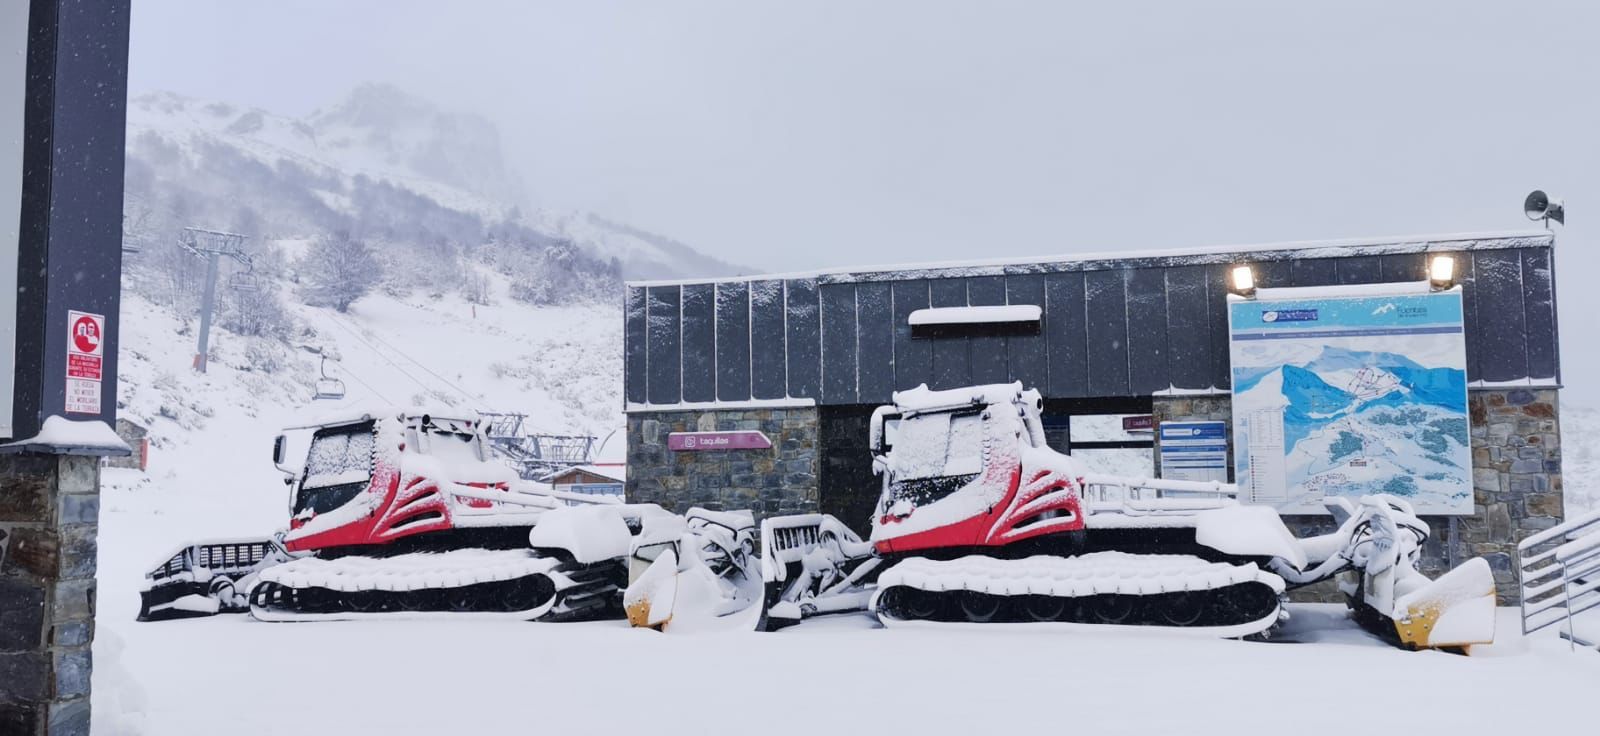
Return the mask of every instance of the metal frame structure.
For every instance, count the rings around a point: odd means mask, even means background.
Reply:
[[[593,462],[598,438],[591,435],[570,435],[524,432],[525,414],[480,411],[479,415],[483,422],[488,446],[525,480],[540,480],[556,472]]]
[[[208,358],[209,334],[215,302],[215,291],[221,257],[227,257],[246,267],[249,275],[253,270],[253,262],[250,256],[242,250],[242,244],[246,236],[234,233],[187,226],[179,234],[178,243],[186,250],[207,262],[206,280],[202,299],[197,351],[194,361],[194,369],[202,374],[206,372]],[[230,287],[245,290],[259,289],[259,284],[252,283],[246,287],[237,286],[230,276]]]

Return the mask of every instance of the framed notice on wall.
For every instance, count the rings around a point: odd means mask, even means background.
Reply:
[[[1459,288],[1432,293],[1424,283],[1294,289],[1261,289],[1254,300],[1230,296],[1229,309],[1236,481],[1254,502],[1270,505],[1287,514],[1326,513],[1319,499],[1328,494],[1353,498],[1377,492],[1403,497],[1424,514],[1471,515],[1473,502],[1462,300]]]
[[[26,76],[29,2],[0,2],[0,438],[11,438],[13,416],[16,320],[16,297],[22,175],[22,148]]]

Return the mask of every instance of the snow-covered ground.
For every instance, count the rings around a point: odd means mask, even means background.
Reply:
[[[1512,615],[1502,619],[1501,643],[1470,656],[1392,650],[1355,629],[1334,606],[1297,606],[1288,634],[1318,629],[1315,644],[1267,644],[1144,635],[1027,634],[999,631],[878,630],[863,616],[824,620],[774,634],[741,632],[665,635],[612,622],[573,624],[433,622],[266,624],[238,616],[156,624],[134,624],[130,597],[104,600],[97,642],[96,734],[508,734],[512,733],[611,734],[1009,733],[1179,734],[1534,733],[1550,727],[1571,733],[1575,711],[1600,686],[1600,653],[1572,652],[1552,637],[1521,641]]]

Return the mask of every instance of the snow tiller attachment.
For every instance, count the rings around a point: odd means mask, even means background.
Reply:
[[[1287,614],[1282,604],[1286,590],[1339,576],[1358,622],[1393,643],[1409,647],[1458,646],[1492,639],[1494,588],[1486,563],[1477,559],[1432,582],[1415,569],[1428,529],[1404,501],[1386,496],[1328,500],[1340,530],[1320,537],[1297,540],[1271,508],[1240,505],[1233,485],[1095,475],[1046,445],[1040,414],[1041,396],[1017,383],[938,391],[921,388],[895,393],[893,405],[878,408],[871,419],[870,446],[882,487],[867,543],[831,516],[811,515],[765,519],[762,526],[765,630],[781,628],[811,615],[869,608],[884,625],[990,623],[1054,626],[1151,626],[1225,637],[1266,636]]]
[[[289,556],[278,539],[209,542],[185,546],[170,556],[168,560],[147,573],[141,592],[141,607],[137,619],[141,621],[154,621],[205,616],[228,612],[241,612],[248,609],[246,594],[260,570],[287,561]]]
[[[763,611],[757,630],[773,631],[798,623],[804,618],[822,614],[864,610],[872,591],[870,585],[882,560],[872,555],[872,547],[832,515],[808,514],[764,519],[761,526],[763,551],[761,558],[762,577],[764,588]]]

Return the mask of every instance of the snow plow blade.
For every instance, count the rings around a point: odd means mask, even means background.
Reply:
[[[629,583],[622,599],[630,625],[663,631],[724,629],[741,626],[748,629],[751,623],[741,621],[743,612],[756,613],[754,606],[761,594],[756,576],[754,515],[749,511],[714,511],[695,507],[681,517],[669,515],[649,520],[635,540],[629,558]]]
[[[625,592],[624,603],[627,618],[631,626],[650,628],[660,630],[670,622],[677,588],[678,560],[676,551],[669,548],[660,552],[648,565],[638,579],[631,582]]]
[[[1399,598],[1396,602],[1393,624],[1400,645],[1410,649],[1456,647],[1493,643],[1495,629],[1496,590],[1491,569],[1482,557],[1470,560],[1428,584]]]
[[[875,586],[876,572],[882,559],[873,556],[870,545],[834,517],[822,514],[806,514],[763,519],[761,526],[762,549],[761,562],[763,586],[762,612],[756,626],[757,631],[774,631],[797,624],[805,618],[823,614],[865,611]]]

